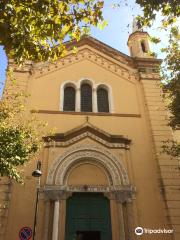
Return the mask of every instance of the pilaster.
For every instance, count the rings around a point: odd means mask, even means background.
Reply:
[[[143,99],[147,122],[152,151],[156,166],[159,185],[159,189],[162,196],[164,212],[165,218],[166,216],[168,226],[174,230],[174,239],[180,239],[180,223],[176,213],[180,211],[180,192],[178,189],[180,181],[180,174],[177,174],[178,172],[177,166],[179,166],[178,159],[171,159],[171,157],[166,154],[162,154],[158,157],[157,153],[162,150],[161,146],[163,145],[163,141],[169,139],[173,139],[171,128],[167,126],[165,119],[166,112],[165,107],[162,101],[162,92],[160,88],[159,89],[160,80],[153,80],[141,79],[141,84],[143,95]],[[157,110],[158,107],[161,110]]]

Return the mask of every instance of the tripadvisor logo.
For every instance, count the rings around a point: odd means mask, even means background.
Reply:
[[[143,229],[140,227],[138,227],[135,229],[135,233],[138,235],[142,235],[143,233]]]
[[[173,233],[173,230],[169,230],[165,229],[161,230],[163,229],[155,229],[155,230],[144,228],[144,233],[150,233],[148,234],[157,233]],[[143,233],[143,229],[141,227],[137,227],[135,230],[136,235],[142,235]]]

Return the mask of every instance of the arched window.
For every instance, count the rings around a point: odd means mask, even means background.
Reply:
[[[75,111],[75,89],[72,87],[66,87],[64,90],[64,102],[63,111]]]
[[[143,52],[147,52],[145,50],[145,45],[142,41],[141,44],[141,45]]]
[[[92,112],[92,87],[88,84],[82,84],[81,89],[81,111],[84,112]]]
[[[109,105],[108,96],[108,92],[104,89],[98,89],[97,92],[97,96],[98,108],[98,112],[109,112]]]

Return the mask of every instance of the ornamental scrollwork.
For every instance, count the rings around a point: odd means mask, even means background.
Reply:
[[[57,173],[56,177],[55,184],[59,185],[63,185],[64,184],[63,179],[70,166],[71,168],[72,163],[76,163],[76,160],[79,160],[78,162],[81,164],[86,163],[94,164],[99,166],[100,168],[104,165],[107,170],[108,167],[109,172],[113,179],[114,185],[120,185],[121,183],[119,174],[116,168],[112,162],[109,159],[102,155],[98,153],[94,152],[81,152],[74,154],[67,158],[60,167]],[[86,160],[88,159],[87,158],[95,158],[95,160],[91,159]],[[82,158],[86,158],[85,160],[80,160]],[[108,173],[107,171],[105,172]]]
[[[122,163],[121,162],[113,153],[106,149],[100,146],[94,145],[76,145],[78,146],[74,146],[66,150],[59,155],[52,164],[49,170],[47,177],[46,184],[53,184],[53,180],[55,172],[59,164],[69,155],[75,152],[84,150],[95,151],[102,153],[111,159],[113,163],[115,163],[121,173],[124,185],[128,185],[129,183],[129,181],[127,173]],[[116,178],[118,177],[116,173],[114,171],[113,174],[114,178]],[[83,154],[83,152],[82,152],[78,154]],[[95,156],[94,156],[95,158],[97,157]]]

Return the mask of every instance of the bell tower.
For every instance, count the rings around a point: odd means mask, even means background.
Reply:
[[[129,38],[127,44],[129,48],[130,54],[131,57],[135,58],[153,58],[148,55],[149,50],[150,52],[151,50],[151,48],[150,43],[148,38],[150,37],[148,33],[143,31],[141,31],[139,30],[135,19],[133,19],[133,23],[132,32],[129,36]]]

